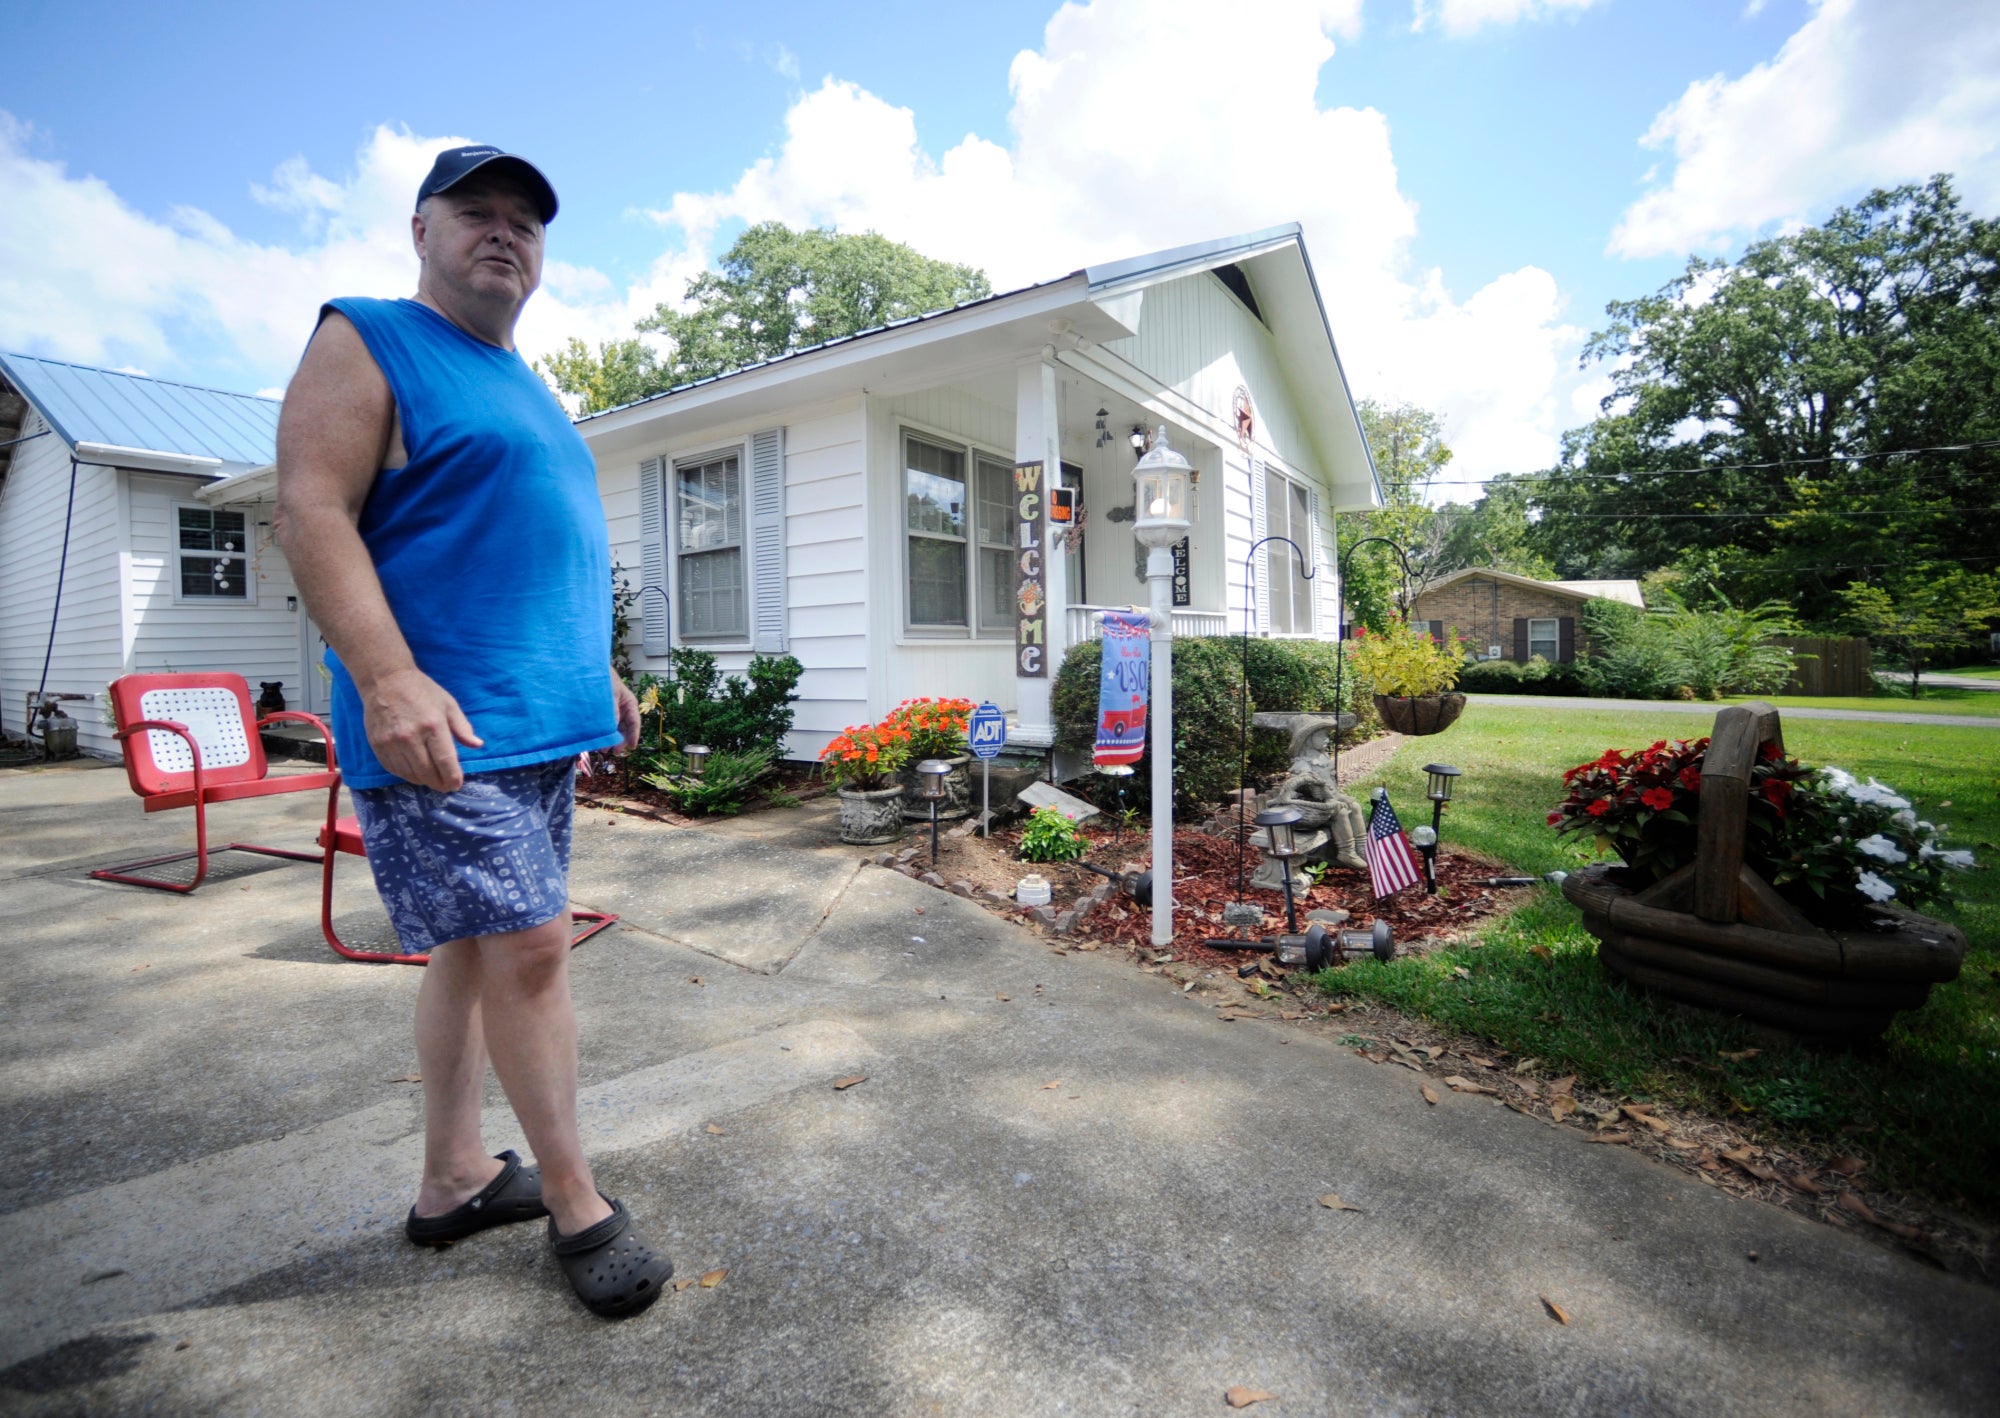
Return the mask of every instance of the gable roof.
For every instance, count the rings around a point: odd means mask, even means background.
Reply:
[[[279,400],[165,381],[144,376],[14,353],[0,353],[0,372],[74,450],[81,443],[186,458],[214,458],[226,467],[248,467],[274,460]]]
[[[1433,594],[1467,578],[1481,577],[1531,590],[1582,600],[1602,598],[1642,607],[1645,603],[1640,582],[1636,580],[1597,580],[1545,581],[1491,568],[1468,568],[1448,575],[1421,594]]]
[[[641,447],[651,436],[641,428],[659,413],[729,403],[759,416],[836,393],[845,371],[861,360],[881,361],[869,380],[917,377],[936,370],[936,344],[955,337],[1040,344],[1049,342],[1051,326],[1068,331],[1056,338],[1106,342],[1132,335],[1145,288],[1217,268],[1235,266],[1255,292],[1260,317],[1269,328],[1318,453],[1327,470],[1356,469],[1350,481],[1369,506],[1382,504],[1379,484],[1298,223],[1292,223],[1083,268],[1060,277],[821,342],[576,419],[579,430],[600,455]]]

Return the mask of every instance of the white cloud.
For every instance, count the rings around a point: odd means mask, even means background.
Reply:
[[[1559,13],[1577,13],[1605,0],[1415,0],[1411,29],[1419,32],[1429,27],[1433,20],[1451,37],[1463,37],[1485,27],[1544,19]]]
[[[1923,179],[1940,170],[1957,173],[1962,194],[1977,208],[2000,200],[2000,11],[1984,0],[1815,0],[1814,12],[1773,59],[1734,79],[1719,75],[1691,84],[1678,100],[1657,115],[1642,142],[1672,152],[1671,176],[1628,207],[1610,239],[1611,253],[1639,258],[1726,248],[1738,239],[1807,221],[1830,205],[1876,187]]]

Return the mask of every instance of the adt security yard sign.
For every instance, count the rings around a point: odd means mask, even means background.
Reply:
[[[971,752],[982,760],[982,836],[990,835],[990,762],[1004,747],[1006,740],[1006,722],[1004,714],[997,706],[989,702],[983,702],[975,709],[968,722],[967,737]]]

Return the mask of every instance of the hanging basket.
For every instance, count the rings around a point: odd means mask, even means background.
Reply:
[[[1372,699],[1383,725],[1399,733],[1411,736],[1426,736],[1442,732],[1456,722],[1464,710],[1467,698],[1462,693],[1450,692],[1439,696],[1407,697],[1375,694]]]

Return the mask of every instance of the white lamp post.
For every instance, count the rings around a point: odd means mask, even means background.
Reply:
[[[1149,550],[1147,562],[1151,617],[1152,779],[1152,884],[1151,941],[1156,948],[1172,943],[1173,727],[1171,673],[1173,633],[1171,624],[1173,560],[1170,548],[1189,533],[1193,468],[1190,463],[1167,444],[1165,427],[1161,426],[1151,447],[1133,469],[1136,487],[1134,535]]]

